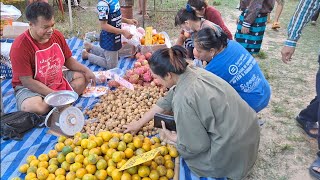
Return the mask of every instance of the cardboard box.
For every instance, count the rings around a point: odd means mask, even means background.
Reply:
[[[167,33],[165,32],[160,32],[160,34],[163,34],[165,38],[165,44],[148,45],[141,45],[139,48],[139,53],[140,51],[143,55],[144,54],[148,52],[151,52],[152,53],[159,49],[168,48],[172,47],[170,39]]]
[[[29,29],[29,25],[28,23],[18,22],[13,22],[11,27],[10,25],[4,26],[3,31],[3,37],[6,38],[15,38],[19,36],[19,35],[23,33],[28,29]]]

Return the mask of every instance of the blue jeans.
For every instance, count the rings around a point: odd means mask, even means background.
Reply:
[[[319,107],[320,101],[320,53],[319,51],[318,59],[319,67],[318,71],[316,75],[316,96],[305,109],[301,111],[299,115],[301,119],[306,121],[317,122],[320,124],[320,105]],[[318,130],[318,147],[320,150],[320,127]],[[320,156],[320,151],[318,154],[319,158]]]

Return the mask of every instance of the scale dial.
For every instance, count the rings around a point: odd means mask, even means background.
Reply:
[[[61,131],[65,134],[69,136],[72,136],[81,131],[84,125],[84,117],[82,112],[78,108],[74,107],[67,107],[61,112],[59,120],[59,124]]]

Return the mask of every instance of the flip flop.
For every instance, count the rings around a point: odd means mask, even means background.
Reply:
[[[320,173],[314,170],[313,167],[318,167],[319,169],[320,165],[320,159],[318,156],[317,159],[313,162],[309,168],[309,171],[312,176],[318,179],[320,179]]]
[[[280,23],[278,22],[274,22],[271,28],[274,29],[276,29],[280,28]]]
[[[317,123],[315,122],[305,121],[300,118],[300,116],[298,116],[297,115],[296,120],[298,123],[298,124],[308,135],[309,136],[313,138],[317,138],[318,136],[318,134],[315,134],[311,133],[311,130],[316,129],[320,128],[319,127]]]

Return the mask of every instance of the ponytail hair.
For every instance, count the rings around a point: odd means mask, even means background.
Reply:
[[[154,52],[149,61],[149,64],[151,69],[153,73],[163,78],[170,72],[177,74],[181,74],[185,72],[187,65],[186,59],[187,57],[187,53],[186,49],[181,46],[176,45],[170,48],[160,49],[155,52]]]
[[[194,41],[201,49],[208,51],[212,48],[218,50],[227,46],[228,38],[226,34],[222,31],[216,32],[217,31],[211,28],[204,28],[202,29],[196,33]]]
[[[187,8],[184,8],[180,9],[175,17],[175,26],[179,26],[185,23],[185,21],[190,20],[196,21],[200,21],[201,19],[201,18],[197,16],[195,11],[188,3],[186,7]]]

